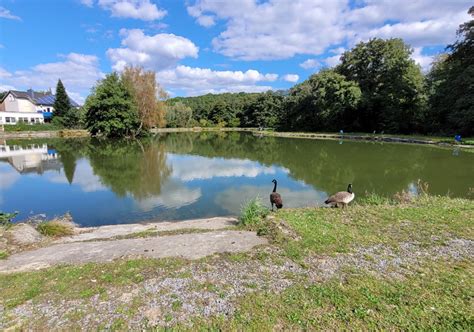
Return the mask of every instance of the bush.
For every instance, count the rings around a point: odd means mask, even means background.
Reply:
[[[0,250],[0,260],[3,260],[8,258],[8,253],[6,251]]]
[[[65,222],[59,221],[47,221],[39,224],[38,223],[37,229],[40,233],[46,236],[51,236],[55,237],[62,236],[73,235],[74,233],[74,228],[72,224],[69,224]]]

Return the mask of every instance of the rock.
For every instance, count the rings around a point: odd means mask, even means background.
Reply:
[[[43,241],[43,237],[32,225],[21,223],[14,226],[9,230],[7,232],[8,236],[14,244],[19,245],[28,245],[37,243]]]

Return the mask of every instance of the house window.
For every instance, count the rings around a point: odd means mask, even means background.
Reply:
[[[9,101],[12,102],[14,101],[14,97],[10,94],[8,98]]]

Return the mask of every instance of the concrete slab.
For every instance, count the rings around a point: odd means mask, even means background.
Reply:
[[[36,270],[60,264],[81,264],[89,262],[107,262],[124,257],[149,257],[153,258],[178,257],[189,259],[197,259],[217,253],[233,252],[245,252],[257,245],[266,244],[267,240],[262,237],[258,237],[255,232],[227,230],[222,230],[203,233],[194,233],[166,236],[106,241],[78,242],[64,243],[12,255],[6,260],[0,261],[0,272],[15,272]]]
[[[61,243],[87,241],[101,239],[106,239],[146,231],[173,231],[183,229],[196,229],[215,230],[235,226],[239,221],[233,217],[216,217],[214,218],[199,219],[182,221],[164,222],[151,222],[136,224],[110,225],[97,227],[80,228],[76,229],[81,233],[71,236],[61,238],[53,243]]]

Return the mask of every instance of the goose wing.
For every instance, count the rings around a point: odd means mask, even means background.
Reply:
[[[282,199],[280,194],[275,192],[272,192],[270,195],[270,199],[271,203],[273,203],[279,208],[283,206]]]
[[[351,196],[350,192],[342,191],[340,192],[338,192],[329,197],[325,202],[325,204],[335,203],[339,203],[343,202]]]

